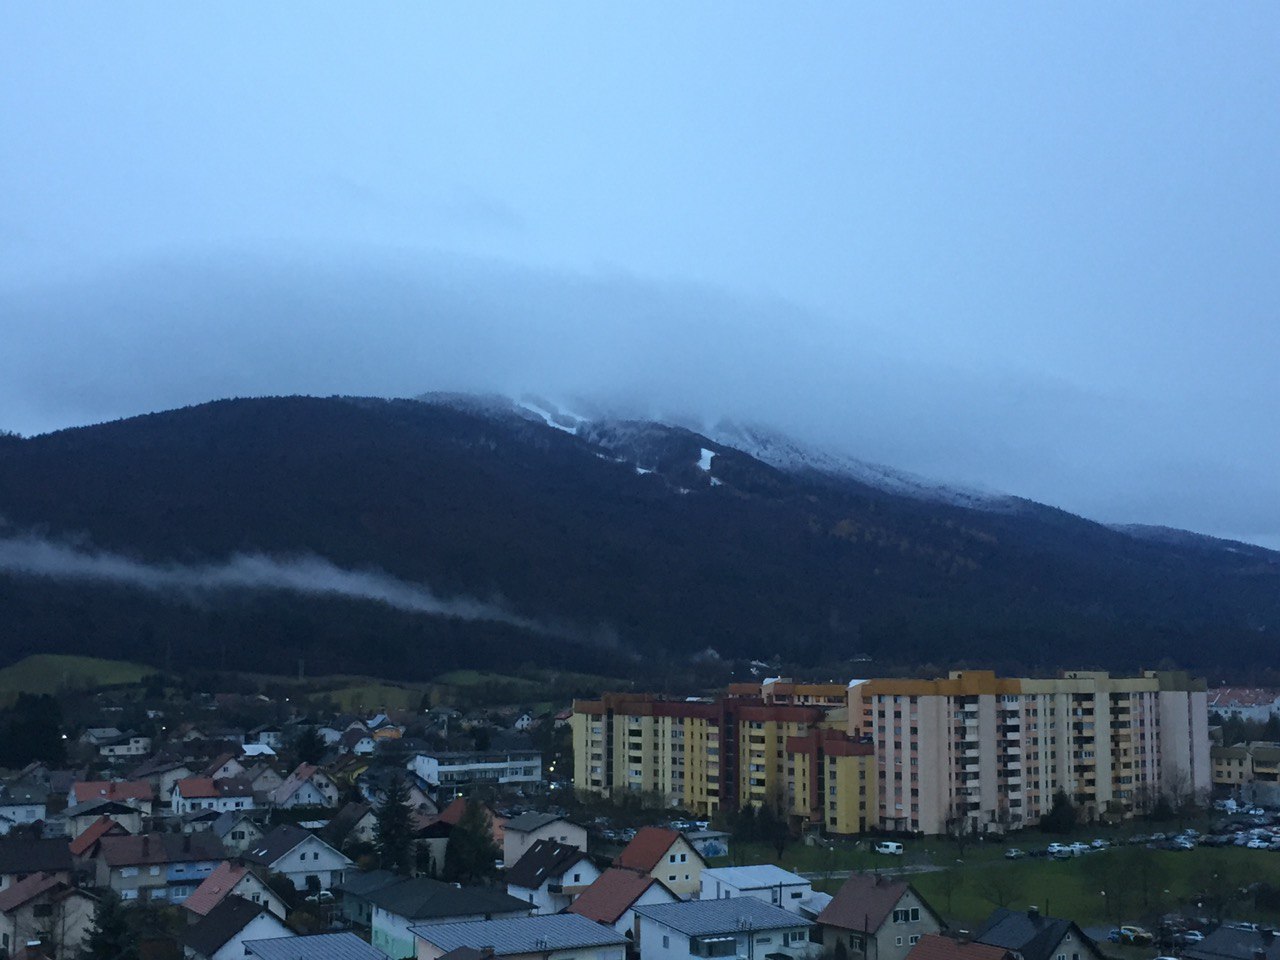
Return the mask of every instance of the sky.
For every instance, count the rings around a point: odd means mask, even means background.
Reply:
[[[463,4],[139,4],[9,4],[0,37],[0,428],[29,434],[230,396],[295,393],[403,396],[444,389],[584,398],[711,424],[724,417],[772,426],[816,445],[946,481],[1038,499],[1102,521],[1166,524],[1280,548],[1280,228],[1280,15],[1272,4]]]

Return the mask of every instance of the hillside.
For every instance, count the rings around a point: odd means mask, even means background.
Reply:
[[[497,400],[436,397],[421,401],[291,397],[225,401],[31,438],[0,437],[0,535],[47,540],[82,551],[108,551],[163,571],[215,563],[241,554],[314,559],[510,612],[508,620],[447,618],[333,594],[233,587],[209,590],[160,576],[148,587],[103,579],[0,574],[0,664],[38,651],[101,656],[143,662],[293,672],[302,658],[309,672],[356,672],[419,680],[452,669],[527,662],[605,673],[674,669],[708,647],[724,657],[779,657],[801,664],[831,664],[865,655],[883,665],[983,663],[1015,670],[1067,664],[1130,668],[1168,660],[1200,670],[1276,664],[1269,632],[1280,620],[1280,554],[1199,538],[1136,535],[1023,500],[916,496],[818,465],[790,470],[680,427],[645,422],[561,421]]]

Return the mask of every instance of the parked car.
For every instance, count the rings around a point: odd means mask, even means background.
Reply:
[[[1019,859],[1027,857],[1027,853],[1019,848],[1014,847],[1006,850],[1004,855],[1006,859]]]
[[[1175,943],[1181,945],[1191,945],[1199,943],[1204,940],[1204,934],[1197,930],[1188,930],[1176,933],[1173,938]]]
[[[1068,845],[1056,842],[1048,844],[1046,851],[1049,856],[1057,858],[1072,856],[1072,851]]]
[[[873,847],[874,853],[894,855],[903,855],[904,851],[903,843],[891,841],[879,841]]]
[[[1134,945],[1148,945],[1154,942],[1154,938],[1152,934],[1143,928],[1130,925],[1120,927],[1120,942],[1125,944]]]

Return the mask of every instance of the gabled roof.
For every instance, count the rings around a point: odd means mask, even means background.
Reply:
[[[404,880],[365,894],[367,899],[376,906],[410,920],[432,920],[442,918],[484,916],[517,912],[528,912],[531,908],[528,903],[499,891],[477,887],[460,887],[423,877]]]
[[[291,824],[281,824],[266,833],[247,850],[243,856],[247,860],[269,866],[315,834]]]
[[[347,896],[366,897],[373,892],[400,882],[404,879],[389,871],[388,870],[361,871],[344,874],[345,878],[343,883],[333,888]]]
[[[99,799],[113,800],[122,802],[127,800],[150,801],[154,800],[154,789],[148,781],[88,781],[75,783],[72,789],[76,803],[80,804]]]
[[[1014,956],[1012,952],[1002,947],[971,941],[962,942],[952,938],[938,934],[924,934],[907,955],[907,960],[1013,960]]]
[[[0,913],[6,913],[28,902],[36,897],[61,885],[65,885],[65,881],[59,879],[55,874],[41,872],[32,874],[0,891]]]
[[[744,929],[760,930],[807,927],[813,923],[796,914],[753,897],[735,897],[725,899],[690,901],[634,907],[636,914],[691,937],[724,934],[734,934]]]
[[[495,956],[536,953],[544,955],[550,951],[623,945],[627,939],[616,931],[574,914],[556,914],[482,921],[422,925],[410,928],[410,932],[446,952],[462,947],[492,947]]]
[[[80,856],[87,852],[97,841],[108,834],[119,835],[127,835],[129,831],[115,821],[106,816],[101,816],[69,843],[70,853],[74,856]]]
[[[206,777],[211,777],[224,765],[230,761],[236,760],[235,754],[228,752],[223,752],[214,758],[202,771],[202,775]]]
[[[910,888],[908,882],[877,876],[861,874],[851,876],[836,893],[831,902],[817,917],[818,923],[848,930],[873,932],[878,930]]]
[[[271,801],[277,805],[285,803],[306,783],[320,771],[316,765],[303,763],[294,770],[271,795]]]
[[[681,835],[675,830],[646,825],[640,829],[634,837],[614,860],[613,865],[646,873],[652,871],[660,862],[672,845],[678,841]],[[694,850],[692,855],[701,857]]]
[[[155,833],[132,836],[105,836],[100,839],[97,854],[111,867],[223,860],[225,855],[221,845],[216,838],[205,831],[191,834]]]
[[[182,906],[197,915],[204,916],[225,899],[250,870],[246,865],[227,862],[223,862],[183,901]]]
[[[33,839],[6,837],[0,840],[0,874],[28,874],[42,871],[57,872],[71,871],[72,859],[68,843],[63,838]]]
[[[266,907],[237,896],[228,896],[205,916],[186,930],[182,938],[184,945],[207,958],[212,956],[259,915],[266,912]]]
[[[178,781],[174,788],[182,799],[216,799],[224,797],[248,797],[252,795],[252,788],[247,780],[237,777],[227,777],[214,780],[209,777],[191,777]]]
[[[1265,935],[1258,931],[1241,930],[1223,926],[1207,935],[1201,943],[1189,946],[1183,955],[1189,960],[1263,960],[1278,960],[1280,956],[1280,938]]]
[[[258,824],[252,818],[248,810],[229,810],[221,813],[213,822],[211,828],[213,833],[221,839],[225,839],[234,827],[243,821],[248,820],[257,828]]]
[[[1054,949],[1066,933],[1072,933],[1097,953],[1094,944],[1072,920],[1043,916],[1038,910],[1014,911],[999,907],[988,918],[974,937],[975,941],[995,946],[1018,953],[1023,960],[1050,960]]]
[[[550,824],[565,820],[566,817],[549,813],[533,812],[526,812],[507,820],[505,829],[509,831],[522,832],[531,832]]]
[[[366,803],[348,802],[338,812],[320,832],[320,836],[333,846],[340,847],[347,837],[365,817],[373,812],[372,806]]]
[[[666,889],[661,882],[652,876],[625,869],[610,868],[603,873],[567,908],[568,912],[578,914],[600,923],[613,924],[653,885]],[[668,891],[671,900],[679,899]]]
[[[803,877],[772,864],[757,864],[744,866],[709,868],[703,871],[702,877],[720,881],[739,889],[759,889],[772,887],[798,885],[806,885],[810,882]]]
[[[541,839],[534,843],[518,861],[506,873],[507,885],[536,890],[548,882],[558,882],[560,877],[580,861],[589,859],[586,853],[579,848],[550,839]]]
[[[333,933],[244,941],[245,955],[265,960],[357,960],[386,960],[386,955],[350,932]]]

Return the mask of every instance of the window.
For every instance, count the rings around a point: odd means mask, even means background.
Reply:
[[[909,943],[913,945],[917,943],[920,939],[920,935],[911,935],[909,938]]]
[[[899,936],[895,938],[895,945],[899,946],[903,945],[903,937]]]
[[[664,948],[670,948],[670,939],[669,935],[663,935],[662,939],[662,943]]]

